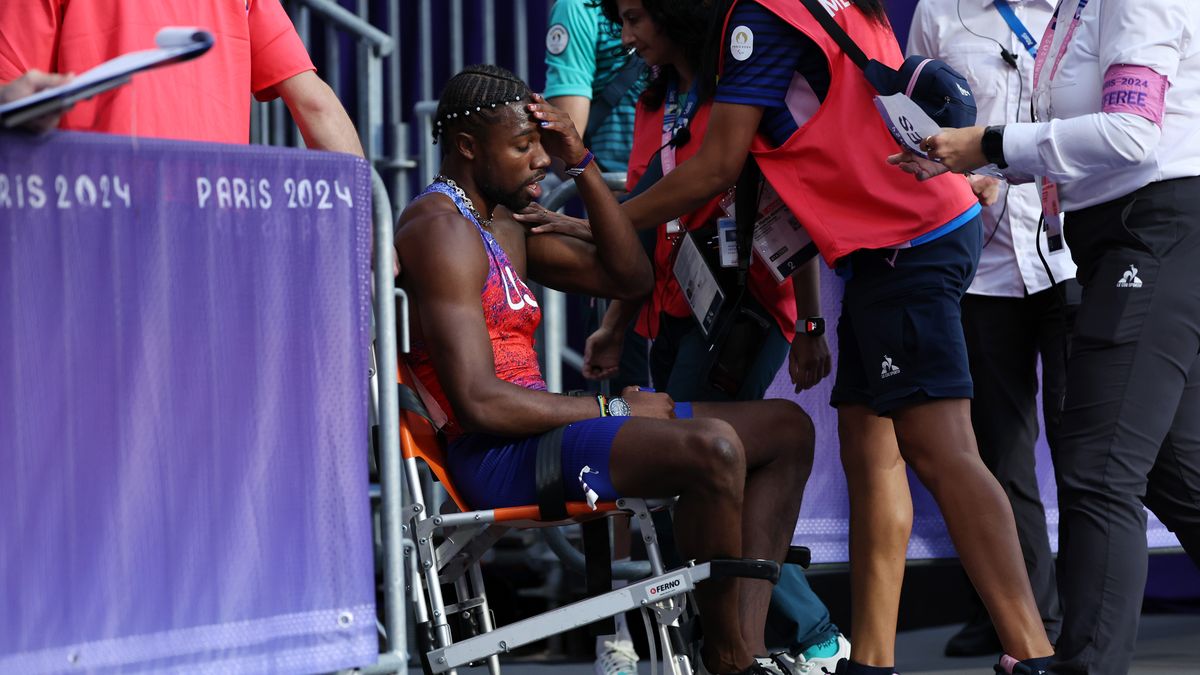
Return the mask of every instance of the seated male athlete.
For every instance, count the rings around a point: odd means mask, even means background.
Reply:
[[[675,512],[678,544],[688,558],[758,558],[784,560],[811,465],[814,433],[810,419],[797,405],[781,400],[726,403],[674,403],[667,395],[628,387],[620,398],[570,397],[547,393],[534,350],[534,335],[541,313],[526,279],[566,291],[611,298],[640,298],[652,288],[652,268],[633,230],[566,114],[551,106],[508,71],[492,66],[473,66],[453,77],[444,90],[435,119],[435,137],[442,145],[441,175],[401,213],[395,241],[403,264],[401,283],[413,301],[414,349],[407,359],[415,374],[447,414],[448,469],[460,493],[473,509],[536,504],[535,461],[539,436],[564,425],[562,467],[568,483],[567,499],[679,496]],[[763,628],[771,589],[768,582],[743,580],[708,580],[696,590],[705,634],[701,673],[780,673],[765,655]],[[594,243],[558,234],[531,234],[510,216],[537,198],[552,154],[572,169],[591,218]]]

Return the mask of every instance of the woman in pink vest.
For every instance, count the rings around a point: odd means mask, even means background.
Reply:
[[[1022,562],[1011,509],[1002,490],[979,458],[968,412],[972,389],[958,305],[974,274],[981,248],[979,206],[964,178],[948,175],[918,184],[883,162],[897,147],[873,106],[874,89],[801,3],[794,0],[724,0],[720,38],[719,82],[706,134],[699,152],[625,207],[635,225],[666,222],[698,208],[736,181],[748,151],[812,238],[826,262],[847,279],[838,334],[837,376],[831,403],[838,408],[841,450],[851,501],[852,659],[839,662],[838,673],[881,675],[893,673],[895,630],[912,510],[905,465],[911,466],[936,498],[963,563],[992,616],[1007,653],[999,666],[1004,672],[1039,673],[1053,651],[1045,635]],[[871,57],[895,68],[903,60],[879,0],[820,0],[822,5]]]

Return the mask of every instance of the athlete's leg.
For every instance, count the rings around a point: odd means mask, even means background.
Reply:
[[[742,533],[742,557],[772,559],[782,563],[790,543],[799,511],[805,485],[812,466],[814,428],[808,415],[798,406],[786,400],[774,399],[763,401],[692,404],[696,418],[708,417],[723,420],[732,426],[743,446],[746,458],[746,481],[741,525]],[[768,654],[764,639],[764,629],[772,586],[765,581],[741,580],[739,584],[741,625],[743,640],[754,655]]]
[[[1011,507],[999,484],[980,459],[970,421],[969,401],[965,399],[939,399],[907,406],[892,414],[901,453],[936,500],[963,565],[990,614],[1007,653],[1020,660],[1050,655],[1053,651],[1047,639],[1029,584],[1019,545]]]
[[[838,409],[841,456],[850,498],[850,546],[852,659],[857,663],[885,667],[894,665],[895,636],[901,587],[906,559],[906,549],[912,526],[913,511],[906,470],[898,448],[891,420],[879,416],[866,405],[842,404]]]
[[[678,542],[684,556],[702,560],[743,557],[742,518],[746,465],[745,449],[731,425],[718,419],[666,420],[630,418],[614,438],[609,465],[613,486],[621,495],[643,497],[679,497],[675,509],[675,527]],[[710,672],[731,672],[746,668],[754,658],[742,639],[737,582],[733,580],[710,580],[700,585],[696,592],[706,639],[703,657]]]

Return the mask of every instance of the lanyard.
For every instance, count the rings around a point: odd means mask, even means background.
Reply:
[[[1090,0],[1079,0],[1071,24],[1062,40],[1056,55],[1055,61],[1048,79],[1053,79],[1064,56],[1068,46],[1081,22],[1082,12]],[[1061,1],[1053,15],[1042,40],[1043,44],[1053,47],[1059,14],[1062,7]],[[1041,78],[1041,74],[1051,49],[1040,50],[1035,62],[1034,71],[1034,89],[1038,87]]]
[[[698,102],[698,98],[694,86],[688,95],[681,111],[678,99],[676,83],[673,78],[668,85],[664,106],[664,112],[662,130],[661,162],[664,176],[676,168],[676,148],[671,142],[679,131],[687,126]]]
[[[1002,16],[1010,28],[1032,57],[1036,59],[1038,54],[1037,41],[1016,14],[1008,0],[994,0],[994,4],[996,8]]]

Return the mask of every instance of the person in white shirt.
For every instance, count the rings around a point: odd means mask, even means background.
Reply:
[[[1000,184],[998,200],[984,210],[983,248],[976,275],[962,302],[962,319],[974,387],[971,414],[981,457],[1003,487],[1011,503],[1030,582],[1048,638],[1055,643],[1061,627],[1061,612],[1044,507],[1040,499],[1034,451],[1038,433],[1038,361],[1040,356],[1043,411],[1048,442],[1055,448],[1066,379],[1067,294],[1077,301],[1075,267],[1066,251],[1049,256],[1045,233],[1038,230],[1041,208],[1036,186]],[[910,30],[906,53],[942,59],[969,80],[978,110],[978,122],[987,125],[1029,121],[1036,37],[1042,36],[1055,8],[1054,0],[1012,0],[1006,5],[989,0],[919,0]],[[948,656],[972,656],[1001,652],[1001,644],[986,609],[972,591],[973,614],[967,624],[945,644]],[[1017,20],[1011,26],[1005,16],[1006,10]],[[973,181],[994,182],[994,178],[972,177]]]
[[[1130,664],[1146,577],[1145,504],[1175,533],[1192,560],[1200,564],[1200,67],[1200,3],[1195,0],[1062,0],[1051,28],[1043,38],[1035,71],[1034,108],[1038,122],[944,131],[923,141],[923,150],[940,166],[903,153],[889,159],[920,178],[946,168],[964,173],[994,162],[1014,181],[1040,176],[1047,227],[1053,233],[1061,209],[1084,294],[1073,332],[1059,450],[1055,457],[1059,488],[1060,522],[1059,584],[1065,615],[1053,673],[1127,673]]]

